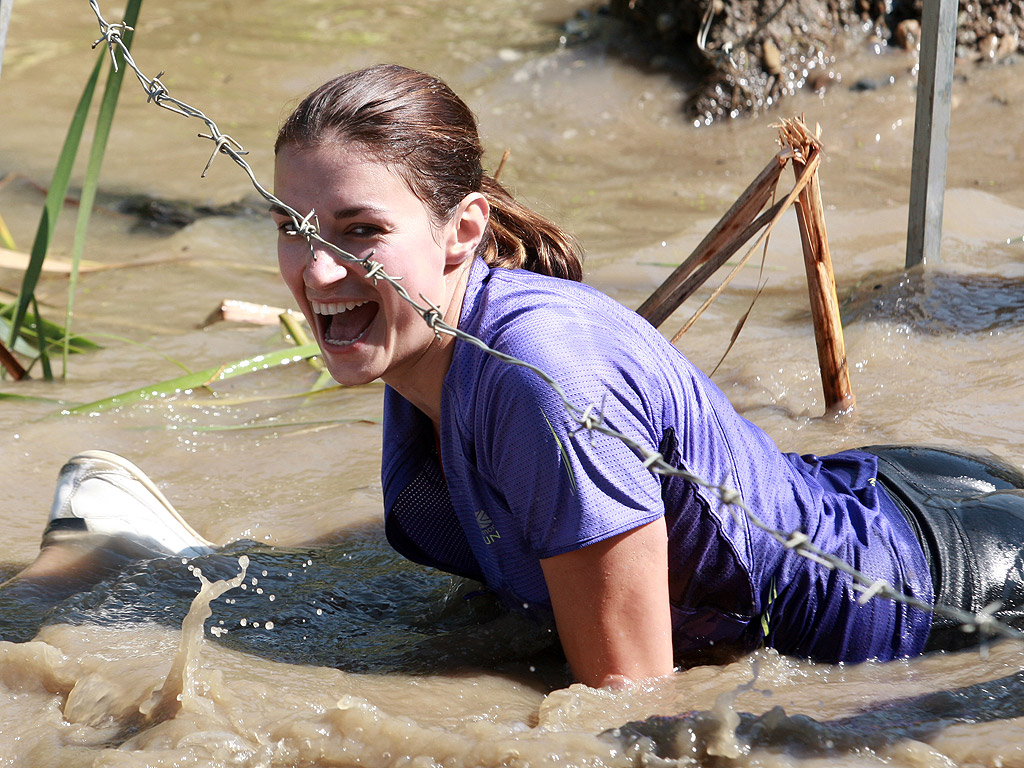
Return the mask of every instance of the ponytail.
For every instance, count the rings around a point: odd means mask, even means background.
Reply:
[[[493,177],[483,174],[479,187],[490,207],[489,229],[492,236],[483,241],[479,254],[489,266],[513,269],[520,268],[546,275],[577,281],[583,281],[583,252],[578,242],[554,223],[520,203]]]

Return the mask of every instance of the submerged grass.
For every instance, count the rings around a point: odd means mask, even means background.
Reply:
[[[317,431],[321,429],[356,424],[382,424],[382,418],[341,418],[339,419],[326,419],[302,421],[260,423],[224,425],[206,425],[200,426],[190,425],[189,429],[196,432],[221,432],[244,431],[274,431],[295,429],[302,431]]]
[[[156,384],[147,386],[61,411],[64,415],[101,412],[133,403],[154,399],[162,399],[192,392],[196,389],[208,388],[219,382],[256,372],[307,360],[320,352],[316,344],[306,344],[268,353],[188,374]]]
[[[39,350],[44,348],[48,351],[52,349],[58,349],[66,345],[72,354],[100,349],[100,345],[84,337],[68,333],[59,325],[38,317],[35,312],[24,312],[22,326],[13,350],[28,357],[36,355]],[[16,304],[0,304],[0,334],[10,334],[12,326],[12,319],[16,311]]]
[[[55,398],[50,398],[39,396],[35,396],[13,393],[0,392],[0,401],[8,400],[24,402],[30,402],[51,403],[63,406],[67,406],[67,401]]]

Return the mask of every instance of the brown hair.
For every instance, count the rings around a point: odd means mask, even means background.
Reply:
[[[394,167],[428,208],[436,224],[448,221],[467,193],[483,193],[491,209],[490,221],[478,253],[491,266],[524,269],[578,281],[582,279],[582,250],[575,239],[546,218],[517,202],[497,180],[482,171],[482,150],[474,115],[462,100],[443,82],[422,72],[395,65],[379,65],[337,77],[306,96],[281,127],[275,145],[275,153],[287,145],[308,146],[333,142],[354,142],[376,159]]]

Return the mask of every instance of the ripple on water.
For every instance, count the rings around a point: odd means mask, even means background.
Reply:
[[[963,334],[984,333],[1024,326],[1024,278],[950,272],[930,268],[926,270],[912,270],[875,279],[868,277],[853,290],[844,308],[844,322],[879,320],[895,322],[929,334],[959,333]]]

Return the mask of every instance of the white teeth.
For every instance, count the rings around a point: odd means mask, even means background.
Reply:
[[[361,301],[341,302],[333,303],[324,303],[310,300],[310,306],[315,314],[324,315],[335,315],[343,312],[352,310],[367,303],[365,300]]]

